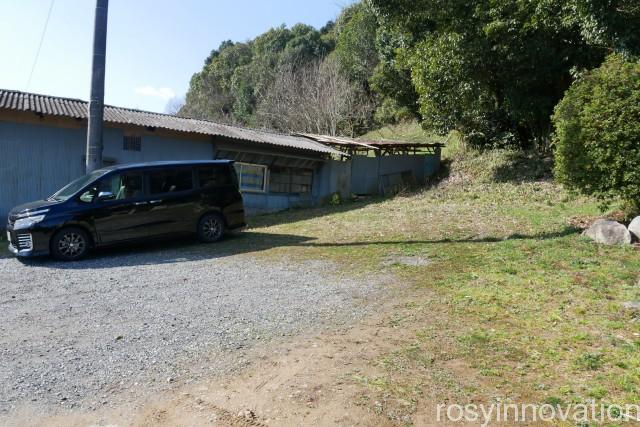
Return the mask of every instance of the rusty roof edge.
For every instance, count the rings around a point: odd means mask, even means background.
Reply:
[[[445,144],[438,142],[423,142],[391,140],[362,140],[343,137],[324,135],[318,135],[306,133],[297,133],[296,135],[303,136],[317,141],[321,143],[338,145],[343,146],[363,147],[375,150],[380,150],[386,147],[443,147]]]
[[[342,137],[337,137],[325,135],[320,135],[304,133],[296,133],[296,134],[315,141],[319,143],[333,144],[342,145],[352,145],[364,147],[375,150],[379,150],[379,148],[370,145],[366,143],[355,140]]]
[[[443,147],[445,144],[438,142],[423,142],[411,141],[389,140],[367,140],[357,139],[339,136],[321,135],[306,133],[297,133],[297,135],[304,136],[320,142],[341,145],[347,145],[364,146],[371,149],[380,150],[380,146],[404,146],[427,147]]]
[[[310,133],[294,133],[294,135],[303,137],[311,140],[318,143],[323,144],[351,145],[355,145],[365,147],[374,150],[379,150],[379,148],[374,147],[358,141],[333,136],[323,135],[317,135]]]

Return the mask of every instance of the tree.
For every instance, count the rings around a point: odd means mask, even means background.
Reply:
[[[424,118],[424,126],[444,134],[458,128],[471,143],[481,146],[535,144],[546,148],[551,130],[550,116],[554,107],[571,83],[576,72],[598,66],[610,50],[624,45],[629,51],[638,50],[637,45],[631,47],[638,37],[633,25],[638,22],[640,8],[630,0],[533,0],[524,2],[507,0],[371,0],[382,21],[394,31],[402,35],[404,46],[398,49],[399,57],[406,57],[410,65],[412,80],[418,94],[420,111]]]
[[[640,162],[640,62],[626,61],[621,54],[614,54],[600,67],[583,75],[573,84],[555,110],[553,120],[556,130],[554,140],[556,164],[555,169],[557,179],[568,187],[589,195],[594,195],[606,201],[619,197],[636,207],[640,208],[640,170],[637,166]]]
[[[640,3],[636,0],[570,0],[567,5],[565,19],[576,22],[580,29],[583,36],[591,45],[606,46],[619,53],[634,56],[640,55],[640,16]]]
[[[378,96],[379,102],[375,116],[377,123],[394,123],[419,119],[418,106],[418,96],[411,78],[411,68],[404,48],[406,44],[405,35],[388,25],[382,23],[378,29],[376,37],[376,47],[379,57],[379,62],[369,80],[372,91]]]
[[[229,123],[237,123],[247,125],[254,124],[256,107],[268,92],[275,79],[280,68],[290,66],[294,68],[313,62],[325,57],[334,45],[334,41],[325,33],[331,31],[332,26],[323,29],[324,33],[304,24],[298,24],[289,29],[283,25],[269,30],[250,41],[245,43],[224,42],[206,58],[203,69],[192,77],[184,108],[181,109],[181,113],[194,117]]]
[[[335,28],[336,36],[336,43],[335,54],[339,65],[351,81],[361,84],[364,88],[368,88],[368,81],[379,60],[376,45],[376,35],[378,26],[377,19],[367,2],[360,2],[352,5],[343,10],[338,20]]]
[[[234,108],[235,100],[233,80],[235,72],[251,62],[252,58],[251,45],[246,43],[234,43],[226,40],[220,45],[219,49],[212,52],[205,62],[203,69],[200,73],[196,73],[191,79],[189,91],[187,92],[185,106],[180,110],[181,114],[191,117],[218,121],[228,123],[232,123],[239,120],[234,114]]]
[[[259,122],[262,126],[286,132],[307,132],[334,135],[341,133],[354,135],[361,120],[370,114],[371,106],[354,84],[345,76],[334,56],[327,59],[296,68],[289,64],[280,69],[275,80],[268,93],[259,104],[257,114]]]
[[[176,96],[170,99],[169,99],[165,107],[165,114],[178,115],[185,104],[185,98],[180,96]]]

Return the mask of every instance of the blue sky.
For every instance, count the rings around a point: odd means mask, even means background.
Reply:
[[[272,27],[284,24],[288,26],[301,22],[320,27],[338,15],[342,7],[352,0],[120,0],[110,0],[107,51],[105,102],[114,105],[163,112],[169,98],[185,94],[192,74],[200,70],[207,55],[224,40],[243,41],[254,37]],[[92,38],[95,0],[55,0],[39,59],[29,87],[27,83],[50,5],[50,0],[0,0],[0,55],[2,62],[0,69],[0,88],[20,90],[59,96],[88,99],[89,93]]]

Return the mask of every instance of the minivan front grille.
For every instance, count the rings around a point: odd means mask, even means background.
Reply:
[[[33,248],[33,244],[32,235],[30,234],[18,234],[17,237],[18,250],[32,250]]]

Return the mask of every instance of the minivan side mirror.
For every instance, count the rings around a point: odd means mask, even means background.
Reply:
[[[98,194],[98,200],[101,201],[113,200],[115,199],[115,195],[111,192],[107,191],[103,191]]]

